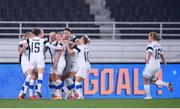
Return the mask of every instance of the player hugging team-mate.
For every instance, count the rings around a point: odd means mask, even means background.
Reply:
[[[51,58],[52,67],[50,72],[49,75],[49,86],[51,91],[52,97],[52,99],[59,99],[63,98],[68,99],[83,99],[82,86],[82,82],[85,78],[86,77],[86,73],[90,71],[90,66],[88,58],[89,48],[88,50],[88,45],[90,42],[90,40],[87,35],[77,37],[74,35],[72,35],[72,31],[68,28],[65,28],[63,32],[57,32],[59,33],[51,32],[49,36],[49,41],[44,39],[44,33],[42,29],[34,28],[31,32],[27,33],[27,34],[25,38],[23,36],[22,41],[19,42],[19,46],[18,50],[21,56],[21,63],[22,69],[24,73],[26,76],[26,78],[24,82],[18,98],[20,99],[24,99],[28,88],[29,88],[29,98],[32,99],[42,98],[41,92],[41,88],[43,80],[43,76],[45,64],[45,51],[49,51]],[[35,96],[33,93],[34,83],[37,78]]]
[[[161,58],[163,62],[165,67],[166,67],[166,64],[162,49],[161,45],[159,43],[160,38],[157,34],[156,32],[150,32],[148,36],[148,41],[151,43],[147,46],[146,51],[146,64],[145,68],[143,72],[144,86],[145,94],[148,95],[144,98],[147,99],[152,99],[150,92],[150,85],[148,83],[149,79],[151,83],[158,86],[165,86],[169,88],[167,89],[169,89],[171,93],[173,91],[172,86],[170,82],[168,83],[157,79],[158,75],[158,74],[160,70],[160,58]]]
[[[28,71],[29,67],[28,52],[28,50],[26,40],[30,38],[31,38],[32,34],[32,32],[27,32],[26,34],[21,36],[21,41],[19,43],[18,49],[20,56],[20,61],[22,70],[25,76],[27,76]],[[29,83],[29,88],[30,86],[29,91],[29,95],[30,97],[28,98],[32,99],[33,97],[33,91],[34,83],[37,78],[37,69],[36,69],[34,70],[33,70],[32,74],[32,78]],[[25,92],[24,88],[27,83],[25,82],[24,82],[21,90],[18,97],[19,99],[23,99],[25,98],[26,90]]]
[[[67,50],[69,55],[75,54],[75,58],[74,58],[77,63],[77,73],[75,75],[75,90],[74,92],[76,96],[70,98],[73,99],[84,99],[82,89],[82,83],[83,81],[86,77],[86,72],[87,74],[90,70],[91,69],[90,64],[88,59],[89,49],[87,44],[91,43],[90,42],[90,40],[87,35],[83,35],[85,36],[81,36],[75,39],[75,45],[73,46],[71,46],[71,42],[67,40],[67,41],[64,42],[67,44]]]
[[[45,64],[44,51],[44,47],[47,46],[50,48],[59,49],[51,45],[50,44],[47,40],[44,39],[44,33],[42,29],[34,28],[29,38],[25,40],[24,41],[22,47],[22,51],[28,50],[28,62],[26,63],[30,64],[27,66],[29,66],[26,71],[26,78],[24,83],[23,86],[22,90],[19,97],[17,98],[22,99],[24,99],[26,93],[28,88],[30,89],[30,92],[33,91],[33,86],[34,82],[31,83],[31,81],[29,81],[33,79],[33,73],[37,68],[37,75],[38,79],[37,83],[36,92],[35,96],[30,93],[30,99],[42,98],[41,97],[41,88],[43,80],[43,76]]]
[[[56,49],[48,48],[51,55],[52,66],[51,71],[49,77],[49,86],[51,90],[52,98],[53,99],[62,99],[62,89],[65,92],[67,97],[64,98],[67,98],[71,93],[72,92],[68,90],[65,84],[64,79],[65,74],[64,72],[66,65],[66,61],[65,57],[66,47],[63,41],[63,34],[62,32],[54,33],[56,32],[51,32],[49,37],[50,41],[53,45],[54,46],[56,46]],[[54,36],[56,40],[53,40],[53,38]]]

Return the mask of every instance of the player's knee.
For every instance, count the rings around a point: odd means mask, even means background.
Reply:
[[[53,75],[49,75],[49,80],[50,82],[54,81]]]
[[[76,81],[78,82],[82,82],[83,80],[83,78],[78,76],[77,78],[76,76]]]
[[[143,79],[144,81],[144,85],[147,85],[148,83],[148,79],[144,77]]]
[[[36,80],[36,79],[35,75],[32,75],[32,79],[35,80]]]
[[[54,76],[55,81],[61,78],[60,77],[60,76],[56,74]]]
[[[63,76],[60,76],[60,78],[62,81],[66,80],[66,76],[65,75],[61,75]]]
[[[153,83],[155,85],[156,84],[156,80],[152,80],[150,81],[152,85]]]

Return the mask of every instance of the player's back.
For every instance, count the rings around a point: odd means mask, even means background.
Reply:
[[[45,55],[43,54],[44,52],[44,47],[45,43],[44,45],[45,39],[43,39],[39,37],[35,36],[35,37],[29,39],[29,44],[30,54],[33,55]]]
[[[88,56],[89,52],[89,49],[87,45],[78,45],[78,47],[81,51],[78,53],[78,57],[77,62],[79,66],[83,66],[87,67],[87,64],[89,64]]]
[[[150,48],[152,52],[152,57],[150,59],[149,64],[154,64],[159,65],[160,63],[160,54],[162,53],[162,49],[161,45],[157,42],[154,42],[150,43],[147,47],[147,49]]]

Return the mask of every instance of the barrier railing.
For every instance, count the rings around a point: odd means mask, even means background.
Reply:
[[[75,35],[81,35],[86,34],[93,38],[99,38],[118,39],[130,39],[128,38],[134,39],[138,38],[139,39],[144,39],[150,31],[155,31],[163,38],[179,38],[180,40],[180,22],[48,22],[40,21],[42,22],[34,21],[0,21],[0,37],[11,37],[18,38],[19,35],[24,34],[25,34],[25,32],[29,31],[34,27],[38,27],[44,29],[45,33],[45,35],[48,35],[50,31],[62,31],[65,27],[69,27],[73,30]]]

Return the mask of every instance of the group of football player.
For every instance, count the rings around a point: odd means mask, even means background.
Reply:
[[[88,44],[90,43],[90,39],[87,35],[77,36],[73,35],[71,28],[66,28],[60,32],[50,32],[48,39],[46,39],[43,30],[38,28],[34,28],[31,32],[27,32],[26,34],[21,36],[21,40],[18,45],[18,51],[19,51],[22,70],[26,77],[21,90],[19,94],[18,99],[24,99],[29,88],[29,99],[34,100],[32,99],[37,99],[42,97],[42,86],[44,73],[46,54],[46,52],[49,52],[52,66],[49,75],[49,86],[51,93],[53,99],[83,99],[82,83],[86,76],[86,73],[90,72],[91,67],[88,58],[89,51]]]

